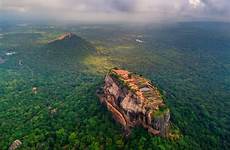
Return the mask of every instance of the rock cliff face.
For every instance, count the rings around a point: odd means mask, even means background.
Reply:
[[[128,136],[130,133],[130,128],[137,126],[142,126],[147,129],[149,133],[165,137],[168,136],[170,114],[169,110],[166,106],[157,88],[152,85],[149,80],[145,79],[138,75],[132,73],[125,70],[117,69],[113,69],[106,75],[105,80],[104,86],[100,91],[99,89],[97,93],[99,97],[101,102],[107,106],[108,110],[112,112],[114,119],[121,124],[124,128]]]

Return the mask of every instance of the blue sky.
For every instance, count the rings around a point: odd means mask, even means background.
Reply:
[[[70,21],[95,22],[147,22],[170,21],[184,21],[182,20],[191,21],[230,21],[230,0],[0,0],[0,18],[8,19],[15,20],[13,19],[24,20],[45,20]]]

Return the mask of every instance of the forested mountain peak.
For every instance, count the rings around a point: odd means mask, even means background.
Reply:
[[[78,48],[83,46],[84,47],[92,47],[92,45],[86,40],[80,37],[73,33],[69,32],[70,33],[65,33],[59,36],[55,39],[48,42],[48,46],[51,46],[51,48],[60,49],[73,49]]]
[[[51,40],[46,42],[46,43],[39,47],[39,46],[34,48],[34,53],[30,53],[31,55],[27,57],[28,61],[29,62],[34,61],[35,66],[32,67],[38,67],[47,68],[47,66],[49,70],[62,70],[70,67],[73,68],[78,68],[82,65],[81,61],[86,57],[89,55],[94,54],[95,50],[95,48],[90,42],[85,39],[80,37],[73,33],[65,33],[58,36],[57,36]],[[33,63],[29,63],[30,65]]]

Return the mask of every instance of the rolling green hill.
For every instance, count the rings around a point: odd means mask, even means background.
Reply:
[[[65,33],[57,38],[41,45],[40,45],[37,49],[30,57],[26,56],[30,59],[29,62],[31,62],[31,59],[37,61],[33,63],[35,64],[39,63],[40,64],[35,66],[39,66],[48,67],[49,71],[54,69],[56,70],[60,69],[69,68],[75,69],[80,67],[79,63],[85,57],[90,54],[92,54],[96,52],[94,47],[91,43],[72,33]]]

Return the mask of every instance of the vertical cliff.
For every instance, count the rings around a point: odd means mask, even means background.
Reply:
[[[148,130],[151,134],[165,137],[169,135],[170,111],[166,106],[159,92],[156,87],[152,85],[150,81],[138,75],[132,73],[125,70],[117,69],[113,69],[106,75],[103,88],[97,92],[100,99],[101,103],[105,104],[109,111],[111,111],[115,120],[121,124],[124,128],[127,134],[129,134],[132,127],[138,126],[142,126]]]

